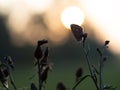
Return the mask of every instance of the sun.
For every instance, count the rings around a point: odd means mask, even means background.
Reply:
[[[65,27],[69,29],[71,24],[76,24],[81,25],[84,21],[84,14],[80,8],[75,6],[71,6],[66,8],[65,8],[62,13],[61,15],[61,19],[62,23]]]

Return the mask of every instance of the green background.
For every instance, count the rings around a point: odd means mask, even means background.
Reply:
[[[58,82],[63,82],[69,90],[72,88],[75,82],[75,73],[77,69],[77,68],[81,66],[83,69],[83,75],[89,74],[88,68],[86,64],[85,57],[82,50],[81,45],[76,42],[72,36],[71,36],[69,40],[64,44],[56,46],[52,45],[49,43],[45,46],[48,46],[50,50],[49,53],[49,61],[53,63],[53,70],[50,72],[49,73],[48,77],[47,82],[45,85],[46,90],[56,90],[56,86]],[[13,73],[14,80],[17,87],[22,90],[22,88],[27,88],[27,90],[30,90],[30,83],[33,82],[37,85],[38,83],[37,75],[37,71],[34,65],[34,54],[35,46],[27,45],[23,47],[15,47],[10,41],[10,39],[6,25],[6,18],[2,16],[0,16],[0,59],[2,59],[6,56],[8,55],[11,56],[14,62],[15,66],[15,71],[11,72]],[[120,73],[120,62],[117,56],[116,56],[109,51],[107,51],[106,54],[108,56],[108,60],[105,62],[104,67],[104,80],[105,84],[112,85],[116,87],[117,87],[118,90],[120,89],[120,77],[119,79]],[[102,46],[95,42],[97,41],[91,39],[87,39],[88,44],[90,47],[90,54],[89,54],[91,62],[90,60],[90,62],[97,67],[98,67],[99,56],[96,51],[96,48]],[[79,85],[78,90],[96,90],[93,83],[91,79],[88,78]],[[29,78],[34,75],[35,73],[36,75],[31,81]],[[0,85],[1,89],[0,90],[4,90],[2,88],[2,85]],[[13,90],[12,86],[10,85],[11,90]]]

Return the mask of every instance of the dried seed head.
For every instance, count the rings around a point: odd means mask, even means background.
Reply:
[[[110,41],[108,40],[106,40],[104,46],[107,46],[108,45]]]
[[[71,30],[73,34],[77,41],[81,41],[83,36],[83,28],[80,26],[75,24],[71,24]]]
[[[37,88],[35,84],[33,83],[31,83],[31,90],[37,90]]]
[[[38,45],[36,48],[35,53],[34,51],[34,56],[38,61],[41,57],[42,59],[43,53],[41,49],[41,46]]]
[[[76,81],[78,81],[80,77],[81,77],[83,73],[83,69],[81,67],[77,69],[76,74]]]
[[[41,66],[42,67],[46,66],[48,63],[48,47],[46,47],[43,58],[42,59],[40,62]]]
[[[56,87],[56,90],[66,90],[66,89],[65,85],[61,82],[59,82]]]
[[[48,43],[48,41],[46,40],[42,40],[38,41],[38,43],[36,49],[34,53],[35,58],[36,58],[38,61],[41,57],[42,59],[43,53],[41,49],[41,45],[46,44],[44,43]]]
[[[38,42],[38,46],[40,46],[46,43],[48,43],[48,41],[43,39],[44,40],[39,40]]]
[[[44,53],[45,58],[46,57],[47,57],[49,53],[49,50],[47,46]]]
[[[48,76],[48,73],[49,67],[46,67],[44,71],[43,71],[41,75],[41,79],[42,83],[45,82],[45,84]]]
[[[107,60],[107,56],[104,56],[103,59],[103,61],[106,61]]]

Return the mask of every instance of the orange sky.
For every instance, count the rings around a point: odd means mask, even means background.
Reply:
[[[27,44],[34,44],[34,39],[36,40],[43,37],[49,38],[52,42],[56,42],[56,43],[67,40],[69,33],[62,24],[61,19],[61,14],[63,10],[69,6],[77,6],[81,8],[85,15],[85,19],[89,22],[95,33],[96,39],[100,40],[102,42],[106,40],[106,39],[111,41],[110,44],[110,48],[114,53],[119,54],[120,54],[120,47],[119,49],[120,43],[120,18],[120,1],[118,0],[74,0],[57,0],[59,1],[51,0],[6,0],[0,0],[0,13],[4,15],[8,15],[8,27],[10,28],[9,32],[10,32],[12,42],[17,43],[17,42],[19,39],[22,43],[22,45]],[[41,23],[37,24],[33,23],[33,18],[34,20],[35,15],[40,15],[43,14],[44,18],[43,22],[46,23],[47,27],[47,28],[42,26]],[[16,35],[18,38],[15,38],[11,36]],[[38,35],[41,31],[43,34]],[[57,37],[59,37],[55,39],[53,36]],[[43,30],[46,29],[49,28],[49,30]],[[85,23],[84,21],[84,26],[86,26]],[[21,37],[23,37],[24,38],[19,38]],[[34,32],[33,30],[34,28]],[[31,36],[32,34],[32,38]]]

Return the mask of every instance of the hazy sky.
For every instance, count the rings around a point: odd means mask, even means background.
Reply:
[[[76,6],[80,8],[83,12],[85,16],[85,20],[83,24],[84,27],[86,27],[86,21],[92,27],[95,33],[96,39],[100,40],[101,41],[100,43],[106,40],[106,39],[111,41],[110,43],[110,47],[112,51],[118,54],[120,54],[120,47],[119,49],[120,43],[120,17],[120,0],[0,0],[0,13],[3,15],[7,15],[8,19],[7,25],[8,25],[11,38],[11,40],[14,44],[15,43],[20,46],[27,44],[33,44],[34,46],[35,40],[37,40],[40,38],[48,38],[52,41],[50,42],[57,43],[58,45],[59,42],[67,40],[69,35],[69,30],[68,32],[61,21],[61,15],[63,11],[67,8],[71,6]],[[18,43],[18,39],[19,41],[21,43]]]

